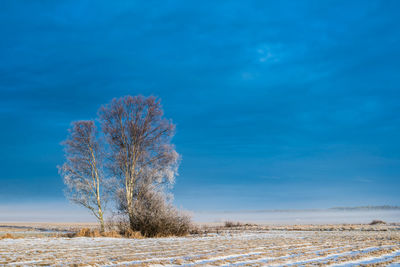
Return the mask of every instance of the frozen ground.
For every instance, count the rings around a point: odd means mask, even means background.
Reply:
[[[192,266],[196,265],[205,266],[215,265],[222,266],[307,266],[312,265],[331,266],[349,266],[367,264],[373,266],[400,265],[400,231],[397,226],[389,228],[357,228],[350,230],[338,228],[332,229],[328,227],[310,228],[305,231],[297,231],[293,228],[284,227],[280,230],[255,229],[249,230],[224,230],[199,236],[193,236],[176,238],[135,239],[113,238],[83,238],[28,237],[24,238],[0,240],[0,265],[17,265],[28,266],[32,265],[83,266],[150,266],[158,265],[169,266],[179,265]]]

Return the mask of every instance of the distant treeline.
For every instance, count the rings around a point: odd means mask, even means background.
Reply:
[[[198,213],[213,213],[217,214],[244,213],[258,213],[279,212],[314,212],[335,211],[358,211],[379,210],[400,210],[400,206],[380,205],[382,206],[367,206],[345,207],[335,207],[324,209],[286,209],[254,210],[250,210],[228,211],[202,211],[204,212],[199,211]]]
[[[339,207],[329,208],[332,210],[348,210],[352,211],[361,210],[400,210],[400,206],[395,206],[384,205],[380,206],[366,206],[348,207]]]

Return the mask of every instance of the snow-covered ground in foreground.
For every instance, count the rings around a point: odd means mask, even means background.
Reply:
[[[211,265],[230,266],[277,266],[316,265],[349,266],[363,264],[378,264],[395,266],[400,263],[400,231],[396,230],[382,231],[278,231],[245,230],[241,231],[225,231],[219,234],[199,237],[194,236],[174,238],[135,239],[113,238],[74,238],[34,237],[18,239],[6,239],[0,240],[0,265],[17,265],[28,266],[45,265],[68,266],[74,265],[83,266],[147,266],[162,265],[171,266],[180,265],[191,266],[198,265],[207,266]]]

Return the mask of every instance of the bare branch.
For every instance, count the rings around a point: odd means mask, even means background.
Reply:
[[[179,161],[179,155],[170,143],[175,131],[175,127],[171,121],[164,119],[160,101],[154,97],[133,96],[127,96],[119,99],[113,99],[111,103],[100,108],[99,114],[102,130],[111,149],[111,168],[124,186],[124,196],[121,201],[131,219],[132,218],[134,209],[135,201],[141,193],[147,191],[155,185],[172,184],[177,173],[177,168]]]
[[[103,217],[105,202],[105,196],[107,192],[103,186],[104,180],[101,167],[103,158],[103,148],[99,143],[95,125],[93,121],[78,121],[73,123],[69,131],[70,135],[63,143],[65,150],[66,161],[62,167],[59,167],[59,171],[67,187],[66,194],[71,201],[87,208],[92,212],[99,221],[101,226],[101,230],[104,231],[104,222]]]

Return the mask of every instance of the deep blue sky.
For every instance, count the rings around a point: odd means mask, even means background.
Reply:
[[[212,210],[314,208],[363,205],[400,204],[400,98],[400,1],[106,1],[10,1],[0,1],[0,183],[0,204],[48,202],[64,202],[63,185],[55,167],[63,162],[62,141],[72,120],[95,119],[98,107],[116,97],[141,94],[160,96],[166,115],[177,124],[177,132],[174,142],[183,159],[174,192],[176,205],[192,210]]]

